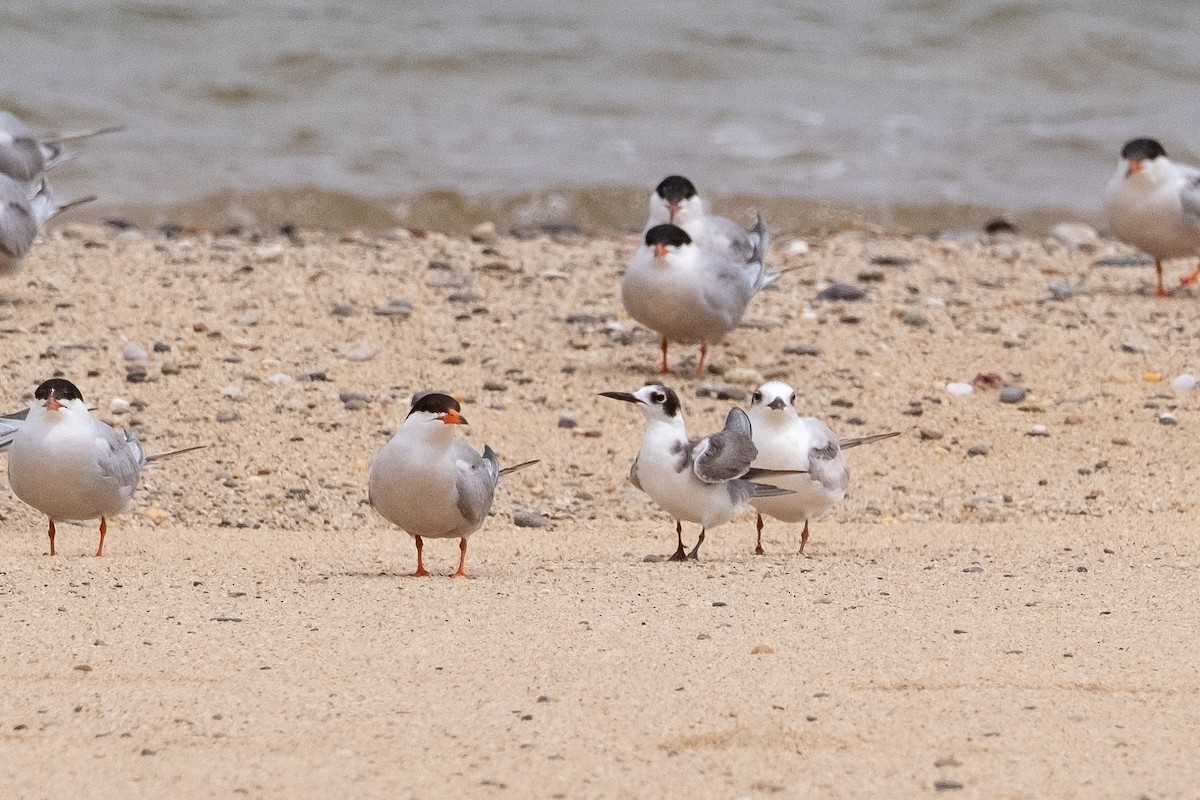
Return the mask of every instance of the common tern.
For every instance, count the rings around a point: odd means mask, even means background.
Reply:
[[[55,377],[40,384],[23,422],[17,427],[8,451],[8,475],[10,485],[17,498],[49,517],[50,556],[56,555],[55,522],[99,519],[99,542],[95,555],[102,557],[108,518],[127,509],[143,468],[152,461],[197,449],[203,445],[147,456],[136,438],[129,432],[119,433],[107,424],[92,418],[78,388],[68,380]]]
[[[369,468],[368,502],[387,520],[403,529],[416,540],[417,564],[413,577],[428,575],[423,563],[423,538],[459,538],[460,560],[453,577],[464,577],[468,537],[481,527],[492,505],[495,488],[501,477],[536,463],[532,460],[501,470],[497,455],[486,445],[481,455],[455,435],[455,426],[467,424],[458,401],[448,394],[437,391],[422,391],[414,395],[408,415],[393,437],[374,455]]]
[[[726,252],[699,247],[685,230],[673,224],[656,225],[645,232],[642,243],[632,257],[622,281],[622,301],[629,314],[637,321],[658,333],[661,338],[662,374],[668,374],[668,342],[700,343],[700,355],[696,369],[696,376],[702,376],[709,344],[719,343],[727,333],[739,324],[750,300],[760,290],[774,282],[779,274],[767,274],[763,261],[767,233],[760,216],[755,225],[758,246],[745,258],[731,258]]]
[[[733,220],[722,216],[707,214],[705,205],[692,182],[683,176],[671,175],[662,181],[650,196],[648,221],[642,232],[661,224],[673,224],[685,230],[701,249],[712,250],[731,260],[742,262],[750,260],[756,252],[766,253],[768,246],[766,229],[756,226],[748,230]]]
[[[676,520],[677,548],[670,560],[696,559],[707,530],[728,522],[752,501],[792,493],[775,486],[754,482],[755,478],[792,473],[791,469],[783,471],[752,469],[751,465],[758,453],[751,437],[751,424],[745,413],[736,407],[729,412],[723,430],[702,438],[689,440],[678,395],[672,390],[660,384],[652,384],[633,392],[601,392],[602,396],[638,405],[646,420],[642,444],[629,473],[629,479],[634,486],[647,494]],[[697,522],[702,528],[695,547],[688,553],[683,546],[681,521]]]
[[[55,137],[39,137],[23,122],[9,112],[0,111],[0,172],[24,184],[30,184],[39,180],[44,173],[69,158],[64,145],[70,142],[121,130],[121,126],[112,126]]]
[[[5,175],[0,175],[0,275],[10,274],[16,271],[32,246],[42,225],[60,212],[74,206],[94,200],[94,195],[63,203],[56,198],[48,182],[44,177],[35,193],[30,197],[25,186]]]
[[[1117,171],[1108,183],[1104,196],[1104,209],[1110,230],[1115,237],[1143,251],[1155,259],[1158,296],[1169,296],[1163,284],[1163,260],[1200,256],[1200,169],[1171,161],[1160,143],[1153,139],[1139,138],[1128,141],[1123,147]],[[1180,281],[1181,286],[1200,282],[1200,262],[1195,270]]]
[[[748,414],[758,455],[753,464],[757,468],[779,470],[802,470],[808,474],[782,476],[775,481],[780,487],[793,490],[786,495],[755,499],[757,539],[755,553],[762,555],[763,513],[790,524],[804,520],[800,551],[802,555],[809,537],[809,520],[842,500],[850,481],[850,473],[843,451],[856,446],[898,436],[899,431],[840,440],[825,423],[813,417],[800,417],[795,406],[796,393],[787,383],[769,380],[753,393]]]

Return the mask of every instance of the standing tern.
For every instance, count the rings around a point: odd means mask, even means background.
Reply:
[[[759,453],[751,438],[751,424],[745,413],[736,407],[730,411],[722,431],[697,439],[688,439],[678,394],[661,384],[652,384],[633,392],[601,392],[603,396],[637,405],[645,417],[646,425],[640,450],[631,467],[629,479],[634,486],[647,494],[676,520],[677,548],[670,560],[696,559],[707,530],[728,522],[751,502],[763,498],[791,494],[789,490],[755,482],[754,478],[791,473],[791,469],[783,471],[752,469],[751,464]],[[688,553],[683,546],[681,521],[697,522],[702,528],[695,547]]]
[[[727,333],[739,324],[752,297],[779,277],[765,271],[763,260],[767,235],[761,215],[756,222],[757,245],[747,257],[731,257],[729,252],[699,247],[684,229],[672,224],[657,225],[646,231],[642,244],[633,255],[622,281],[622,301],[630,316],[660,335],[662,356],[661,373],[668,374],[668,342],[700,343],[700,355],[696,369],[697,377],[702,376],[709,344],[719,343]]]
[[[414,395],[408,415],[393,437],[374,455],[370,464],[368,502],[387,520],[403,529],[416,540],[417,566],[412,577],[429,576],[423,564],[423,538],[459,538],[460,560],[453,577],[465,577],[467,538],[481,527],[492,505],[495,488],[501,477],[536,463],[531,461],[500,470],[498,456],[486,445],[482,456],[455,435],[455,426],[467,424],[458,401],[445,392],[421,391]]]
[[[898,436],[899,431],[841,440],[819,419],[800,417],[795,407],[796,393],[787,383],[769,380],[753,393],[748,414],[759,456],[753,461],[756,468],[779,470],[800,470],[808,474],[783,476],[775,481],[783,488],[793,490],[786,495],[755,499],[757,538],[755,554],[763,554],[761,538],[764,514],[789,523],[804,521],[800,551],[802,555],[809,537],[809,520],[843,499],[850,480],[850,473],[843,451],[856,446]]]
[[[1111,232],[1117,238],[1145,252],[1156,260],[1157,296],[1170,296],[1163,284],[1163,260],[1200,256],[1200,169],[1171,161],[1160,143],[1152,139],[1139,138],[1128,141],[1122,148],[1120,162],[1104,193],[1104,209]],[[1180,281],[1181,286],[1200,282],[1200,262],[1195,270]]]
[[[48,182],[44,177],[38,189],[32,196],[28,196],[25,186],[5,175],[0,175],[0,275],[10,274],[16,271],[31,248],[42,225],[60,212],[74,206],[94,200],[94,195],[63,203],[56,198]]]
[[[757,252],[765,254],[768,248],[767,231],[758,225],[748,230],[729,218],[706,213],[704,203],[692,182],[683,176],[673,175],[661,181],[649,198],[649,216],[643,232],[659,224],[673,224],[683,229],[703,249],[713,250],[732,260],[746,262]]]
[[[55,378],[40,384],[24,420],[15,430],[8,452],[8,475],[10,485],[17,498],[49,517],[50,556],[56,555],[54,522],[100,519],[99,542],[95,555],[102,557],[108,518],[128,508],[142,468],[152,461],[197,449],[202,445],[147,457],[138,441],[130,432],[119,433],[107,424],[92,418],[78,388],[68,380]]]

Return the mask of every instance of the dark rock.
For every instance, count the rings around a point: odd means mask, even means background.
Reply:
[[[1005,386],[1000,390],[999,399],[1001,403],[1012,404],[1019,403],[1025,400],[1026,396],[1026,391],[1024,388],[1015,386]]]
[[[535,512],[519,510],[514,512],[512,519],[515,526],[523,528],[532,528],[537,529],[549,527],[549,520],[543,516]]]
[[[822,348],[814,344],[801,344],[785,347],[783,351],[784,354],[817,357],[823,354]]]
[[[821,301],[856,301],[863,300],[867,296],[865,291],[853,285],[841,283],[834,283],[824,289],[816,295],[815,299]]]

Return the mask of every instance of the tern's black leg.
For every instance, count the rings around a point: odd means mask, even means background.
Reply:
[[[705,529],[702,528],[696,545],[688,555],[688,558],[694,560],[698,560],[698,551],[705,538]]]
[[[682,529],[681,522],[677,521],[676,531],[677,533],[677,549],[673,555],[668,559],[672,561],[684,561],[688,557],[682,541]]]

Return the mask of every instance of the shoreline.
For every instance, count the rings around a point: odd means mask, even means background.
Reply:
[[[449,189],[434,189],[410,195],[372,198],[307,185],[246,192],[227,190],[204,197],[160,206],[112,206],[100,201],[73,211],[68,219],[93,224],[119,219],[145,231],[169,224],[193,230],[272,232],[287,224],[309,229],[337,232],[402,228],[465,236],[477,225],[492,222],[501,234],[571,231],[597,235],[638,232],[644,222],[646,202],[652,187],[586,186],[558,187],[506,196],[471,196]],[[766,196],[718,193],[705,196],[711,212],[752,223],[755,212],[762,212],[774,237],[812,237],[855,228],[883,235],[926,234],[949,229],[978,229],[997,218],[1009,221],[1022,235],[1043,236],[1058,222],[1082,222],[1097,226],[1097,214],[1074,209],[1034,207],[1016,210],[983,205],[942,202],[908,204],[829,201],[799,196]]]

